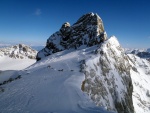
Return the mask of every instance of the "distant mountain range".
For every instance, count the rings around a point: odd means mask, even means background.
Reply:
[[[125,52],[128,54],[133,54],[139,56],[141,58],[142,58],[146,59],[150,61],[150,48],[146,49],[129,49],[125,48]]]
[[[28,58],[31,59],[35,59],[36,57],[37,51],[26,45],[22,44],[18,44],[18,45],[8,47],[2,48],[0,48],[0,57],[9,56],[7,57],[13,58],[17,58],[24,59]]]
[[[32,48],[37,51],[41,51],[39,50],[43,49],[44,45],[43,46],[39,45],[40,46],[29,46]],[[0,48],[3,48],[13,46],[13,44],[0,44]]]

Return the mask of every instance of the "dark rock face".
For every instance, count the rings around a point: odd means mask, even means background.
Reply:
[[[141,58],[150,58],[150,53],[148,52],[137,52],[139,53],[135,54]]]
[[[68,22],[64,23],[60,29],[60,30],[50,36],[49,39],[47,39],[46,47],[40,51],[39,52],[37,55],[37,60],[39,60],[42,58],[52,54],[66,49],[71,49],[69,48],[75,49],[92,46],[100,43],[106,40],[107,37],[105,32],[104,29],[103,23],[101,19],[97,14],[89,13],[84,15],[76,22],[76,23],[71,26],[70,25]]]

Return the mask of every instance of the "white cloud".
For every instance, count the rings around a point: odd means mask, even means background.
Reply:
[[[35,13],[33,13],[37,16],[40,16],[42,14],[41,9],[36,9]]]

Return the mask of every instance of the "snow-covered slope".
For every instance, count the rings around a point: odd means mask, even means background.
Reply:
[[[89,48],[77,51],[71,52],[71,50],[68,50],[54,54],[41,60],[28,68],[25,70],[17,72],[16,75],[21,75],[21,79],[18,79],[0,87],[4,89],[3,90],[0,94],[0,108],[2,113],[57,113],[107,113],[107,111],[102,107],[96,107],[96,106],[88,96],[86,93],[82,92],[81,87],[82,82],[85,78],[84,74],[80,71],[80,62],[81,60],[89,58],[93,53],[92,53],[95,48],[97,47],[91,47],[93,48]]]
[[[20,70],[24,69],[29,66],[36,62],[36,60],[34,59],[17,59],[11,58],[7,56],[3,57],[0,57],[0,70]]]
[[[118,113],[133,113],[134,109],[132,99],[132,93],[133,89],[132,82],[130,75],[130,71],[131,67],[129,63],[128,59],[116,38],[114,36],[109,39],[100,45],[100,46],[92,56],[92,57],[85,62],[84,67],[85,79],[83,89],[83,91],[87,92],[93,101],[99,106],[105,106],[108,110],[113,111],[118,111]]]
[[[5,82],[10,80],[15,79],[19,76],[17,75],[15,75],[17,71],[18,70],[22,70],[30,66],[36,62],[36,60],[34,59],[14,59],[6,56],[1,58],[0,59],[0,84],[6,83]]]
[[[99,55],[94,57],[94,56],[90,59],[87,60],[84,65],[85,78],[84,85],[84,89],[83,91],[87,92],[93,101],[98,105],[102,106],[106,106],[108,110],[113,110],[117,109],[118,113],[122,112],[118,111],[122,109],[123,113],[134,113],[132,112],[134,111],[137,113],[150,113],[150,63],[148,60],[139,58],[138,56],[131,54],[126,55],[125,53],[118,42],[115,37],[111,37],[111,38],[100,45],[99,49],[96,50],[96,54]],[[118,105],[115,104],[121,103],[118,107]],[[127,111],[130,109],[130,110],[134,110],[132,111]],[[132,91],[133,89],[133,93],[132,95]],[[133,102],[132,104],[132,100],[133,98]]]
[[[131,66],[132,64],[132,70],[130,70],[133,86],[133,96],[132,94],[133,99],[133,103],[135,108],[135,112],[138,113],[150,113],[150,62],[145,59],[142,59],[138,57],[137,56],[132,54],[128,54],[128,56],[130,60],[129,59]]]

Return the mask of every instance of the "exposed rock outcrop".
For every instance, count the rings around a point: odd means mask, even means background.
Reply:
[[[39,60],[42,58],[52,54],[63,50],[72,48],[73,49],[78,49],[95,45],[100,43],[106,40],[107,38],[106,32],[105,32],[102,20],[97,14],[92,13],[88,13],[88,14],[83,15],[76,23],[71,26],[70,25],[68,22],[64,23],[60,29],[60,30],[50,36],[47,40],[46,47],[40,51],[38,52],[37,56],[37,60]]]

